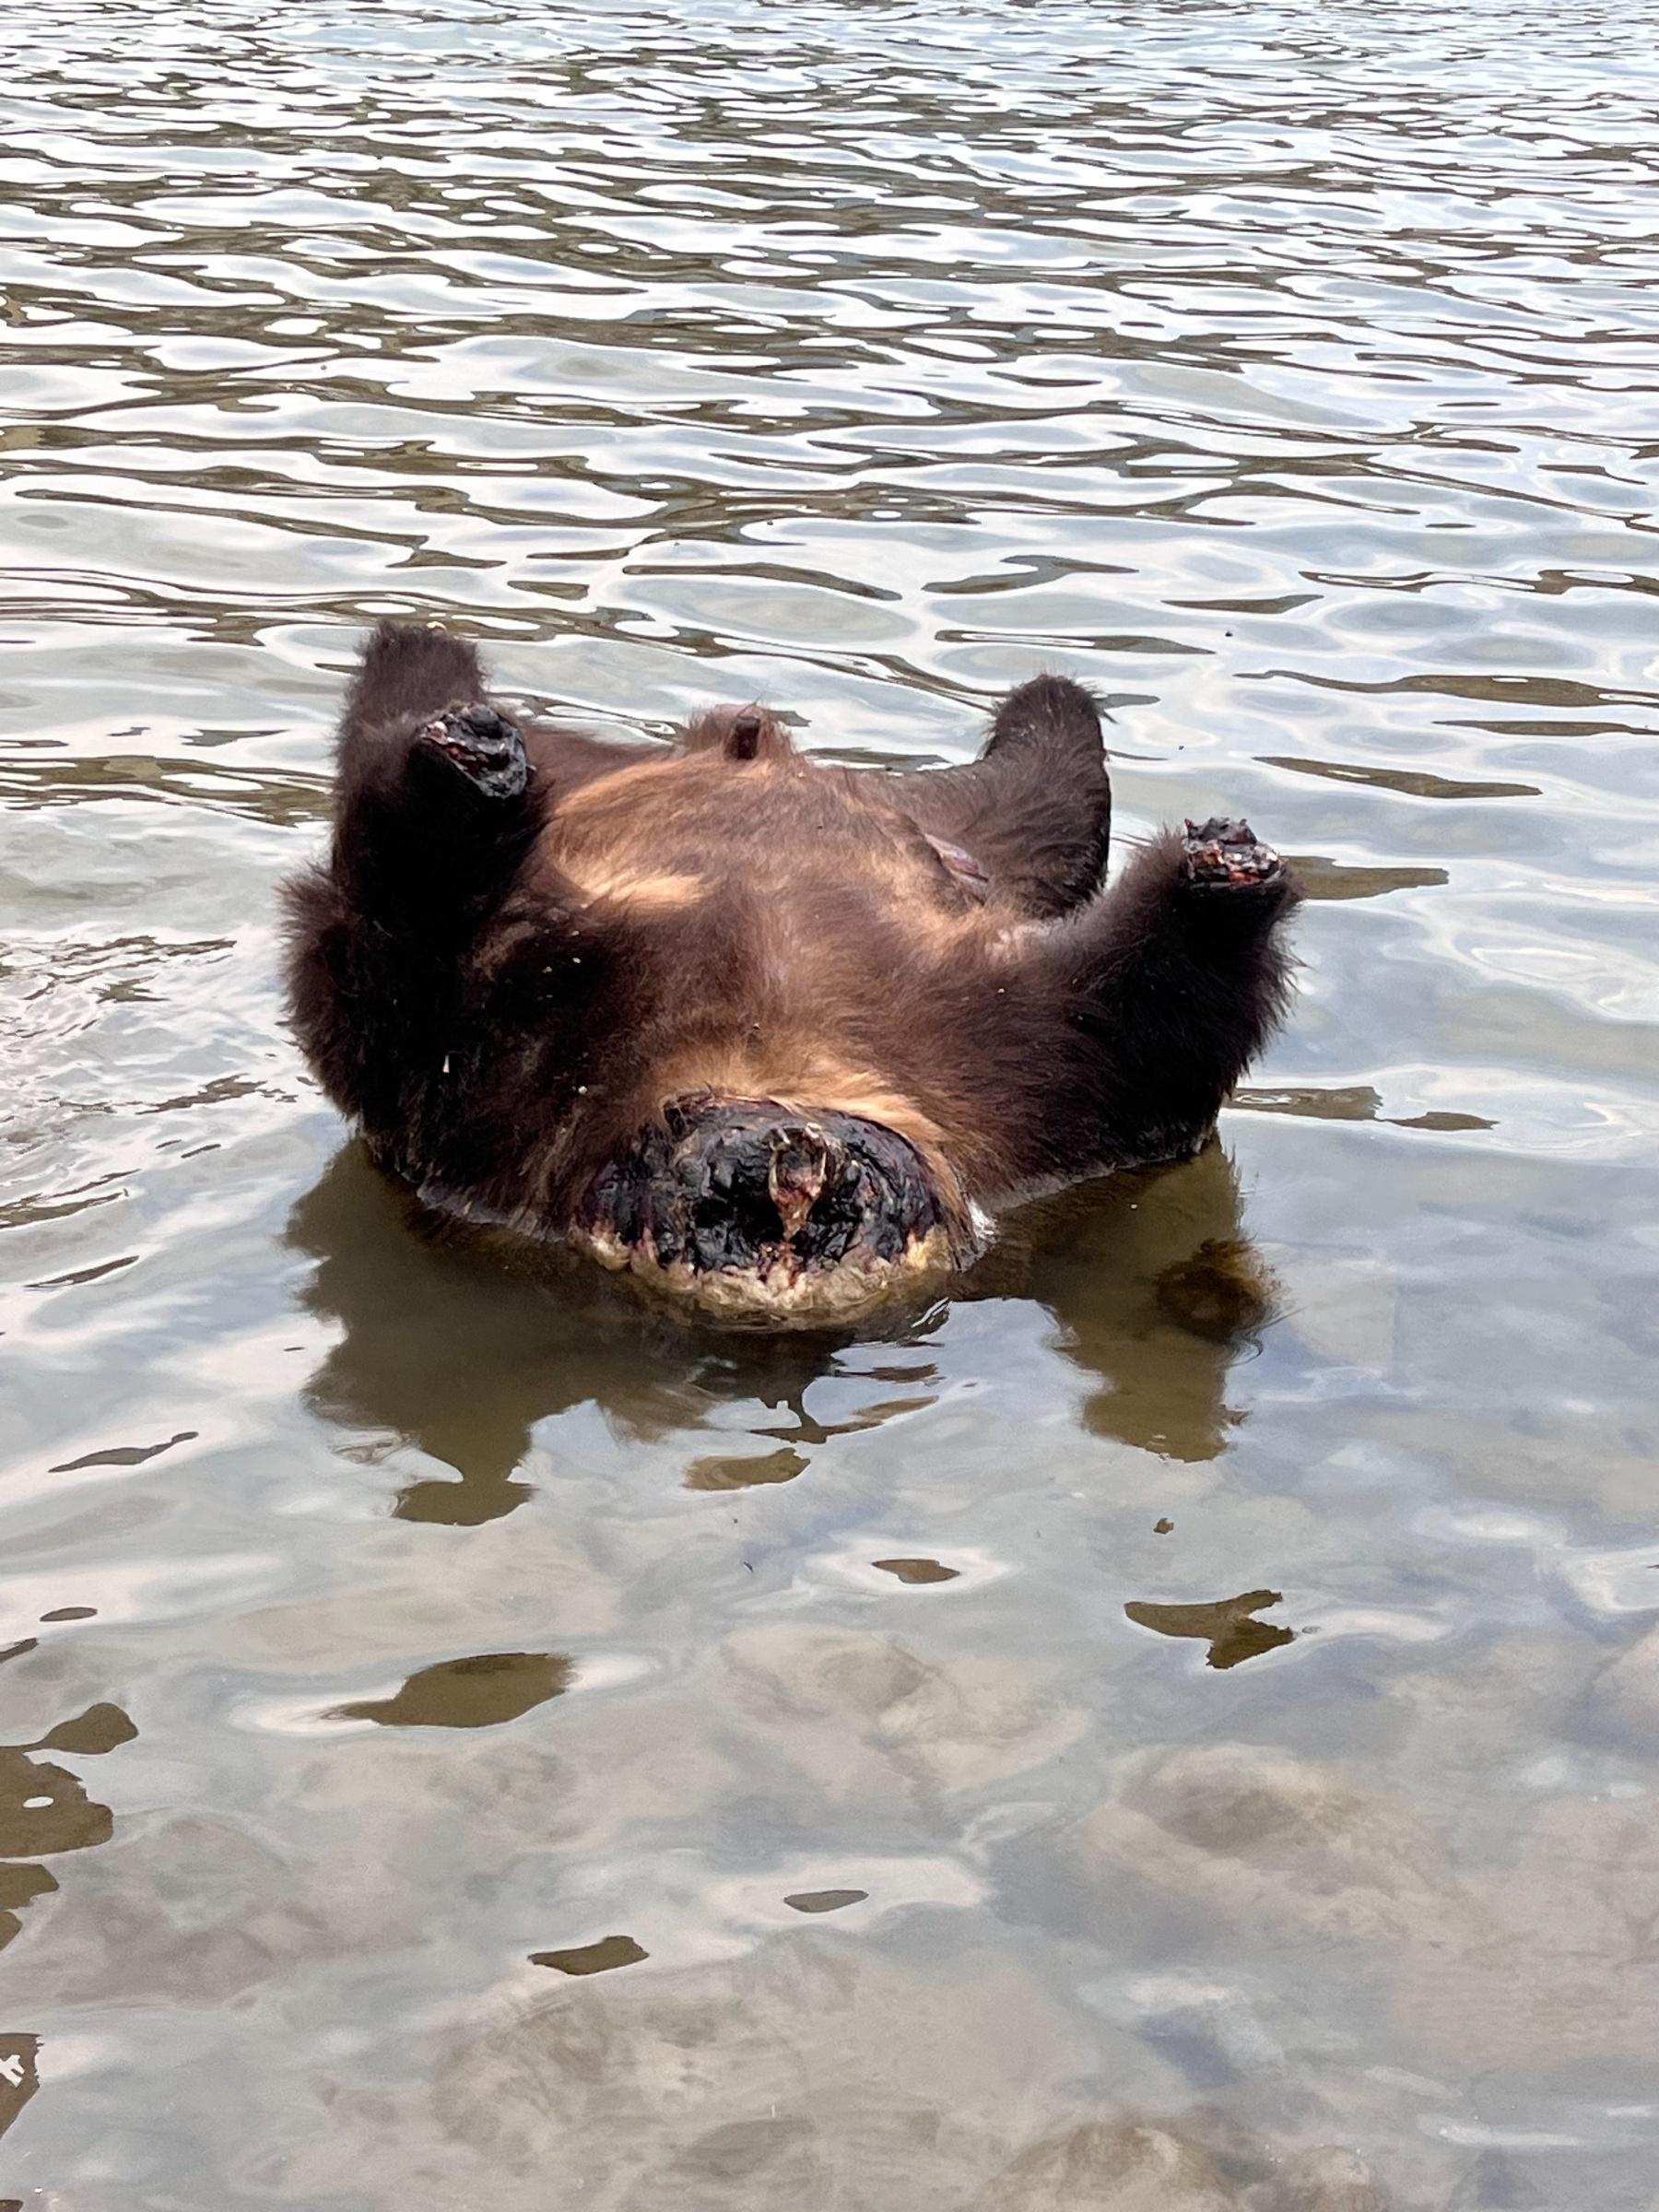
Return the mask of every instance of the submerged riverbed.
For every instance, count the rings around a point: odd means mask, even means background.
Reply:
[[[1659,71],[1644,11],[1603,7],[689,0],[683,6],[41,0],[7,20],[0,164],[0,2199],[86,2212],[590,2206],[622,2212],[1424,2212],[1650,2206],[1659,2169]],[[340,677],[368,620],[406,609],[476,634],[513,695],[647,734],[710,700],[765,697],[832,757],[907,764],[967,757],[995,693],[1041,666],[1079,675],[1108,700],[1120,830],[1241,811],[1304,870],[1300,1002],[1207,1156],[1018,1222],[974,1293],[859,1343],[697,1339],[421,1234],[306,1079],[281,1020],[274,887],[319,846]]]

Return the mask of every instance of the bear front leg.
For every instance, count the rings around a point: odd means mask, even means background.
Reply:
[[[1281,857],[1241,820],[1216,818],[1153,839],[1095,907],[1087,952],[1077,947],[1073,970],[1088,1006],[1082,1027],[1097,1056],[1096,1090],[1114,1153],[1134,1160],[1177,1157],[1197,1148],[1212,1132],[1220,1106],[1282,1019],[1288,999],[1289,956],[1282,926],[1301,896]]]
[[[346,904],[382,928],[426,933],[441,945],[472,931],[508,885],[538,830],[542,809],[522,733],[487,697],[486,679],[472,645],[432,626],[383,623],[371,638],[347,701],[339,740],[332,874]]]
[[[486,679],[471,646],[430,625],[382,624],[370,641],[349,695],[339,735],[332,844],[325,863],[289,886],[291,1003],[299,1039],[332,1097],[365,1128],[382,1158],[399,1159],[430,1124],[434,1094],[448,1110],[450,1059],[467,1020],[470,954],[491,923],[538,830],[544,805],[519,728],[486,699]]]
[[[1022,933],[1013,955],[1024,972],[1022,989],[1000,999],[1026,1031],[1024,1058],[1054,1073],[1042,1088],[1026,1140],[1028,1176],[1064,1175],[1186,1157],[1207,1140],[1225,1099],[1279,1023],[1288,1004],[1290,959],[1283,925],[1301,897],[1288,868],[1242,821],[1217,819],[1153,837],[1105,892],[1058,923]]]

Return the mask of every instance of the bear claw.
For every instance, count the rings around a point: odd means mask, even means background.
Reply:
[[[519,727],[487,703],[480,702],[448,711],[426,724],[418,735],[424,747],[453,768],[484,797],[496,800],[515,798],[524,791],[528,777],[528,762]]]
[[[1256,887],[1272,881],[1283,872],[1283,863],[1277,852],[1257,841],[1246,821],[1215,817],[1200,825],[1186,820],[1182,841],[1189,880],[1196,887],[1220,889]]]

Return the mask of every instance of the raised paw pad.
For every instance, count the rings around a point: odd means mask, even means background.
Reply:
[[[1281,873],[1283,863],[1276,851],[1256,840],[1247,822],[1215,817],[1200,825],[1185,822],[1183,843],[1190,877],[1194,883],[1219,888],[1245,887],[1262,884]]]
[[[488,703],[479,702],[446,712],[425,725],[420,734],[423,743],[453,767],[484,795],[494,798],[516,796],[524,787],[529,768],[518,726]]]

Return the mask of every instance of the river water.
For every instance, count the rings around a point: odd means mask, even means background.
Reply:
[[[611,2212],[1449,2212],[1649,2207],[1659,2198],[1659,1542],[1654,1506],[1659,1189],[1659,205],[1653,10],[1585,3],[927,0],[16,0],[0,84],[0,794],[4,1477],[0,1518],[0,2200],[82,2212],[594,2206]],[[1241,810],[1304,867],[1299,1006],[1206,1158],[1021,1222],[969,1294],[865,1342],[694,1340],[425,1235],[347,1142],[282,1028],[273,887],[319,845],[340,676],[368,619],[389,609],[444,616],[484,641],[505,689],[627,731],[759,693],[832,756],[898,763],[965,758],[999,688],[1059,666],[1108,700],[1122,825]]]

